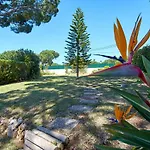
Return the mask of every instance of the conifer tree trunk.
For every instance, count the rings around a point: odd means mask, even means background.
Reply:
[[[77,51],[76,64],[76,73],[77,77],[76,75],[77,79],[79,76],[79,52],[80,48],[79,45],[77,47]],[[78,45],[79,43],[77,42]]]

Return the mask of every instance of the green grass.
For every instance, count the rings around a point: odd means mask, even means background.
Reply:
[[[136,89],[145,94],[147,87],[141,84],[141,82],[137,83],[137,79],[129,78],[105,78],[103,77],[81,78],[77,80],[76,77],[71,77],[63,76],[59,77],[53,76],[44,76],[37,80],[33,81],[17,83],[0,86],[0,115],[9,119],[9,118],[14,116],[18,117],[22,117],[26,122],[29,128],[39,125],[44,125],[56,117],[62,116],[75,118],[76,116],[68,112],[68,107],[74,104],[79,104],[79,97],[83,94],[83,90],[85,87],[94,86],[104,95],[100,97],[100,103],[96,106],[94,111],[88,115],[87,121],[88,127],[83,129],[84,133],[87,133],[93,136],[98,140],[97,134],[103,124],[107,122],[106,118],[113,115],[112,113],[113,109],[114,103],[121,103],[125,101],[119,97],[121,96],[116,95],[108,86],[114,86],[120,88],[120,84],[124,83],[128,84],[127,90],[132,91]],[[10,150],[15,150],[16,148],[14,145],[12,148],[12,142],[9,138],[2,137],[0,140],[0,149],[3,150],[7,149]]]

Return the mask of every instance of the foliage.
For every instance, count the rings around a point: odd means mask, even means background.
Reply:
[[[57,8],[60,1],[61,0],[39,0],[41,1],[35,0],[2,0],[0,4],[0,26],[2,27],[6,27],[10,26],[11,30],[15,32],[16,33],[24,32],[27,33],[31,32],[32,29],[34,25],[36,26],[40,26],[42,22],[43,23],[48,23],[54,15],[55,17],[58,12],[58,8]]]
[[[70,25],[70,31],[68,36],[68,40],[65,42],[67,43],[65,49],[67,49],[65,59],[70,66],[72,66],[73,69],[76,68],[77,76],[78,78],[79,74],[79,69],[82,69],[89,64],[90,64],[90,56],[92,55],[88,54],[88,53],[90,49],[89,33],[88,35],[87,31],[87,27],[84,22],[84,15],[81,9],[79,8],[78,7],[74,15],[73,16],[72,25]]]
[[[90,64],[100,64],[100,62],[99,62],[94,59],[92,60],[91,60]]]
[[[125,143],[133,146],[133,149],[140,150],[148,150],[150,146],[150,132],[149,130],[141,129],[141,130],[135,127],[126,121],[127,120],[122,119],[119,123],[115,123],[110,125],[105,125],[106,130],[111,133],[111,136],[110,140],[118,140]],[[132,105],[143,118],[150,122],[150,102],[137,91],[135,91],[136,93],[136,95],[125,91],[114,88],[111,89],[113,89],[120,95],[132,104]],[[150,74],[150,61],[143,56],[142,55],[142,60],[146,70],[148,77]],[[96,148],[102,150],[117,150],[117,148],[112,148],[105,146],[100,145],[96,145]],[[123,112],[122,114],[124,114]]]
[[[118,61],[113,59],[107,59],[103,61],[102,64],[114,64],[118,63]]]
[[[104,69],[111,68],[108,66],[104,66]]]
[[[11,51],[6,51],[1,54],[0,55],[0,59],[11,60],[15,61],[16,62],[22,62],[26,64],[26,66],[27,78],[25,79],[32,79],[38,77],[40,73],[39,66],[39,57],[32,51],[27,49],[23,50],[25,49],[20,49],[16,51],[15,50]]]
[[[18,55],[16,50],[8,50],[10,51],[6,51],[1,54],[0,55],[0,59],[10,60],[19,61],[20,58],[18,58]]]
[[[146,72],[146,70],[143,63],[142,59],[142,55],[145,56],[149,61],[150,59],[150,44],[149,46],[145,46],[138,51],[137,51],[133,57],[132,63],[137,66],[142,70],[145,72]]]
[[[46,66],[51,66],[53,63],[53,59],[57,59],[55,58],[59,57],[59,53],[54,51],[55,50],[43,50],[39,55],[40,60],[43,65]]]
[[[80,70],[81,72],[81,70],[86,68],[88,64],[86,65],[83,58],[79,57],[78,60],[78,66]],[[74,60],[72,60],[72,65],[70,65],[72,69],[76,70],[76,66],[77,68],[76,63],[77,58],[76,56]],[[75,70],[75,72],[76,72],[76,71]]]
[[[11,60],[6,60],[0,59],[0,85],[14,82],[22,81],[27,79],[27,65],[23,62],[18,62]]]
[[[61,64],[56,63],[52,63],[51,67],[52,66],[60,66]]]
[[[27,64],[28,73],[28,77],[27,75],[28,79],[31,79],[36,78],[40,75],[39,62],[39,57],[31,50],[25,49],[27,50],[21,49],[19,50],[18,51],[18,52],[20,56],[19,55],[20,60],[18,61],[22,61],[25,62],[26,66]]]

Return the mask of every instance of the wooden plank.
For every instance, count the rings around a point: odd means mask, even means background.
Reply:
[[[65,144],[68,144],[69,142],[69,138],[64,135],[63,135],[59,133],[57,133],[46,128],[41,126],[37,127],[37,129],[41,131],[46,133],[47,134],[48,134],[53,137],[56,138],[61,141]]]
[[[38,146],[34,144],[30,141],[29,142],[26,138],[24,145],[24,150],[44,150]]]
[[[62,150],[64,149],[64,144],[63,146],[62,141],[59,140],[41,131],[36,129],[33,129],[32,132],[37,135],[50,142],[55,145]]]
[[[26,139],[30,141],[36,145],[38,145],[41,149],[48,150],[59,150],[59,148],[46,140],[41,137],[39,137],[39,136],[34,134],[32,131],[26,130],[25,133],[25,141]]]

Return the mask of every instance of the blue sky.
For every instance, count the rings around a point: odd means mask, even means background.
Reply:
[[[104,58],[93,55],[97,53],[106,54],[114,56],[115,55],[119,55],[118,49],[114,47],[109,49],[99,49],[99,48],[114,44],[115,44],[113,30],[113,24],[118,17],[124,29],[128,41],[136,19],[139,13],[142,13],[143,20],[141,25],[141,29],[139,35],[140,40],[146,33],[150,27],[150,4],[149,0],[61,0],[59,7],[59,12],[57,16],[53,18],[49,23],[43,24],[39,27],[34,27],[31,33],[27,34],[24,33],[16,34],[9,29],[11,28],[0,28],[0,53],[7,50],[16,50],[20,48],[29,49],[33,50],[35,53],[39,54],[43,50],[47,49],[56,51],[61,55],[54,61],[60,64],[65,61],[64,59],[65,51],[64,47],[66,46],[65,40],[67,40],[68,34],[72,20],[72,16],[75,12],[78,7],[80,7],[84,13],[85,19],[85,23],[88,27],[87,30],[89,34],[90,32],[91,49],[90,53],[92,54],[92,59],[95,58],[98,62]],[[146,43],[150,45],[150,40]]]

